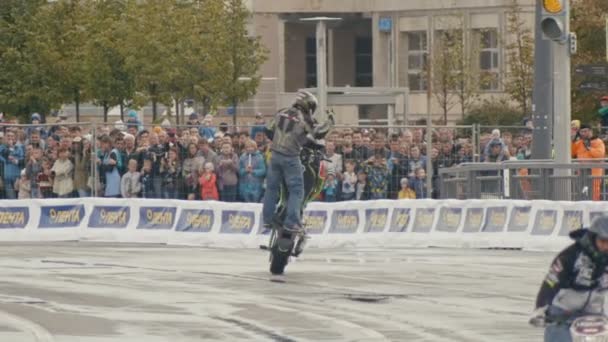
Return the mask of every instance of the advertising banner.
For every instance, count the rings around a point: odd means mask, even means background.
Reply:
[[[253,211],[239,210],[226,210],[222,212],[220,233],[227,234],[250,234],[253,230],[255,219],[255,214]]]
[[[525,232],[529,224],[532,206],[515,206],[512,210],[510,215],[509,222],[507,226],[507,232]]]
[[[579,229],[583,227],[583,210],[564,210],[563,213],[562,221],[559,233],[560,236],[568,236],[570,232]]]
[[[463,208],[456,208],[442,207],[439,212],[439,216],[438,221],[436,225],[436,231],[447,232],[453,233],[458,231],[461,223]]]
[[[141,207],[139,210],[139,223],[136,229],[166,230],[171,230],[175,222],[177,207]]]
[[[359,210],[334,210],[333,212],[329,230],[329,233],[348,234],[352,234],[356,233],[359,226]]]
[[[305,226],[308,234],[318,235],[324,232],[328,217],[328,214],[326,210],[307,210],[304,212],[303,221]]]
[[[410,220],[410,208],[394,208],[392,211],[391,224],[389,228],[389,232],[407,232]]]
[[[85,215],[85,210],[84,205],[57,205],[55,206],[42,206],[40,209],[40,217],[39,228],[72,228],[80,226],[81,223]]]
[[[507,206],[501,207],[488,207],[486,210],[486,217],[484,226],[482,230],[484,232],[502,232],[506,224],[507,218]]]
[[[433,223],[435,211],[435,208],[417,208],[415,212],[415,217],[412,232],[423,233],[428,233],[431,231]]]
[[[366,216],[364,232],[368,233],[371,232],[383,232],[385,228],[388,221],[388,208],[381,208],[377,209],[366,209],[365,212],[365,218]]]
[[[480,232],[481,227],[483,223],[484,208],[467,208],[466,212],[465,221],[462,232],[465,233],[476,233]]]
[[[0,229],[24,229],[28,225],[30,216],[28,207],[5,207],[0,209]]]
[[[542,209],[537,211],[536,216],[532,230],[530,235],[551,235],[556,227],[557,221],[557,210]]]
[[[94,206],[89,218],[88,227],[91,228],[113,228],[122,229],[127,228],[130,221],[130,207],[126,206]]]
[[[214,222],[214,211],[210,209],[183,209],[181,213],[175,230],[179,232],[194,232],[205,233],[210,232],[213,226]]]

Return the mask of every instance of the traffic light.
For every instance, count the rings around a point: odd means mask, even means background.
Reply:
[[[542,10],[541,29],[543,33],[543,38],[545,39],[562,42],[566,41],[569,37],[568,26],[568,20],[569,0],[537,0],[542,2]]]

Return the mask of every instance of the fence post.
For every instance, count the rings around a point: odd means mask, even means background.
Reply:
[[[91,154],[91,174],[90,176],[92,180],[92,186],[91,193],[92,197],[98,197],[98,186],[97,188],[98,181],[98,177],[97,170],[98,172],[97,163],[98,154],[97,135],[97,123],[92,123],[92,138],[91,145],[92,143]]]
[[[476,122],[471,126],[472,132],[473,158],[473,162],[479,162],[479,155],[478,151],[479,147],[479,126]]]

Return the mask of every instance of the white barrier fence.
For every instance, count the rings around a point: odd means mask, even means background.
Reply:
[[[592,217],[608,210],[608,202],[574,202],[479,200],[460,201],[456,200],[415,200],[324,203],[311,203],[304,216],[312,236],[308,247],[426,247],[430,246],[464,248],[520,248],[528,250],[560,250],[572,241],[567,236],[570,231],[589,224]],[[178,245],[195,245],[215,247],[254,248],[267,242],[268,237],[261,233],[261,204],[166,200],[79,198],[71,199],[0,201],[0,241],[63,241],[67,240],[121,242],[162,243]]]

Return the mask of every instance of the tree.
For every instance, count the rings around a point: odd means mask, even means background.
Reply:
[[[85,92],[89,74],[85,61],[86,57],[86,50],[82,48],[89,38],[89,21],[91,17],[91,12],[88,0],[63,0],[41,6],[36,16],[29,19],[34,22],[31,42],[33,57],[40,73],[48,75],[49,86],[58,91],[57,98],[62,104],[73,101],[76,105],[76,117],[79,121],[79,104],[89,99],[89,95]]]
[[[504,85],[506,92],[510,95],[511,99],[519,103],[521,114],[526,115],[530,114],[533,87],[534,77],[534,37],[533,33],[521,16],[522,9],[517,0],[512,0],[507,15],[507,37],[503,37],[502,42],[506,49],[507,62],[508,66],[504,80]]]
[[[438,31],[435,36],[435,41],[433,45],[433,52],[432,57],[427,61],[432,64],[432,68],[426,68],[431,69],[432,77],[431,91],[433,96],[439,105],[443,113],[444,123],[447,124],[447,120],[448,113],[458,102],[458,98],[454,91],[456,87],[457,80],[455,71],[457,68],[459,58],[458,53],[463,50],[455,46],[462,44],[462,30],[457,30]]]
[[[606,60],[605,25],[605,19],[608,12],[608,2],[604,0],[585,0],[581,1],[573,1],[571,9],[571,31],[577,33],[578,46],[578,50],[577,54],[573,56],[572,65],[595,64],[602,63]],[[599,92],[583,92],[578,89],[579,85],[586,78],[573,75],[572,90],[572,108],[573,110],[572,117],[586,122],[599,121],[599,116],[597,115],[598,103],[598,97],[606,94]],[[574,74],[574,67],[572,71]]]
[[[479,50],[478,45],[472,43],[465,34],[461,39],[461,42],[458,42],[451,47],[452,51],[451,55],[454,59],[454,73],[453,78],[455,95],[460,106],[461,117],[463,120],[471,107],[479,99],[480,86],[485,79],[484,74],[480,73],[478,62]]]
[[[464,125],[471,125],[475,124],[491,126],[521,126],[523,121],[524,116],[517,107],[514,107],[508,98],[497,98],[493,97],[489,99],[485,99],[481,102],[473,105],[470,112],[459,124]]]
[[[266,59],[266,50],[262,47],[259,37],[250,37],[247,30],[247,24],[249,20],[250,14],[242,0],[225,0],[224,24],[227,28],[223,41],[224,45],[224,50],[226,53],[224,67],[227,76],[224,83],[224,102],[233,106],[235,111],[233,122],[236,127],[237,104],[248,99],[254,95],[259,84],[261,77],[258,73],[260,67]]]
[[[0,2],[0,111],[15,114],[23,118],[28,117],[30,113],[35,112],[47,113],[50,109],[58,107],[61,103],[55,89],[49,85],[53,79],[45,71],[44,65],[36,62],[35,57],[36,44],[33,19],[47,1],[41,0],[5,0]]]
[[[90,5],[94,12],[90,19],[89,26],[89,37],[84,48],[86,52],[86,68],[90,71],[87,85],[87,92],[94,99],[94,103],[103,107],[104,117],[104,122],[108,122],[108,112],[111,107],[121,105],[134,97],[135,90],[134,75],[127,70],[121,38],[125,36],[126,24],[123,15],[127,8],[124,2],[102,1]]]

